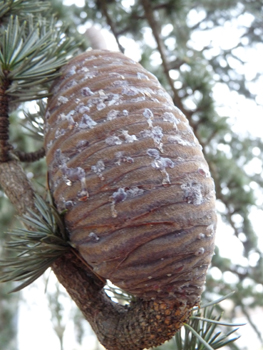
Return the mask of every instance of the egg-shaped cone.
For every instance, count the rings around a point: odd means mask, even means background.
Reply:
[[[45,144],[51,192],[59,212],[66,210],[65,219],[71,242],[96,275],[109,280],[125,291],[145,301],[171,300],[167,303],[188,308],[198,304],[205,280],[206,272],[213,256],[216,221],[214,183],[200,145],[183,113],[173,105],[172,99],[154,76],[137,63],[118,52],[92,50],[74,58],[61,70],[61,76],[52,87],[52,96],[48,102],[45,125]]]

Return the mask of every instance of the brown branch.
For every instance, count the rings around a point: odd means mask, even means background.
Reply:
[[[174,299],[150,301],[137,300],[126,307],[112,301],[106,294],[103,289],[103,283],[88,270],[76,257],[72,252],[69,252],[54,263],[52,267],[59,280],[67,290],[71,297],[76,303],[95,332],[100,342],[109,350],[140,350],[162,344],[166,340],[170,338],[183,324],[189,317],[189,308],[186,308],[183,312],[179,310],[180,305]]]
[[[12,203],[19,214],[20,215],[26,214],[28,209],[34,209],[34,192],[30,183],[26,175],[23,170],[18,161],[13,160],[5,163],[0,163],[0,185],[5,193],[9,198]]]
[[[25,162],[34,162],[38,160],[39,160],[45,156],[45,151],[44,147],[43,147],[38,150],[33,152],[28,152],[28,153],[17,150],[14,151],[14,153],[18,158],[20,161]]]
[[[122,45],[120,44],[119,39],[119,35],[117,32],[115,28],[114,23],[111,18],[108,12],[107,5],[107,1],[103,0],[98,0],[98,5],[101,7],[102,13],[105,17],[108,25],[109,25],[117,43],[119,49],[123,54],[124,50],[124,49]]]
[[[158,27],[158,23],[155,18],[151,3],[149,0],[141,0],[147,20],[152,30],[155,40],[156,41],[158,50],[161,56],[163,68],[166,77],[171,89],[173,93],[173,100],[176,106],[181,109],[181,110],[187,117],[187,112],[184,107],[178,94],[178,92],[174,86],[173,80],[170,76],[169,71],[169,66],[167,61],[163,44],[159,34],[160,31]]]
[[[6,93],[10,85],[10,81],[5,78],[1,81],[0,86],[0,162],[5,162],[9,160],[9,149],[10,149],[8,141],[9,139],[9,126],[8,105],[8,96]]]
[[[246,317],[251,326],[257,335],[259,340],[260,340],[261,343],[263,343],[263,338],[260,331],[259,330],[254,322],[253,322],[251,317],[247,310],[247,306],[245,306],[240,298],[239,299],[239,304],[241,307],[242,311]]]
[[[182,104],[181,99],[178,94],[178,92],[174,85],[173,79],[171,78],[169,73],[170,69],[169,64],[166,58],[164,46],[159,34],[160,31],[158,27],[158,23],[155,18],[152,6],[150,0],[141,0],[142,5],[144,9],[145,16],[152,30],[157,46],[159,52],[161,56],[164,73],[166,77],[173,94],[173,101],[176,106],[184,113],[188,120],[191,127],[194,129],[194,126],[192,122],[191,115],[194,113],[185,109],[184,105]],[[201,146],[202,146],[204,155],[206,156],[205,147],[195,127],[195,134]]]

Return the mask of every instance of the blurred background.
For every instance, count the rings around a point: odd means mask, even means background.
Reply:
[[[263,119],[263,0],[204,0],[200,1],[186,0],[120,0],[116,1],[96,0],[52,0],[51,5],[60,25],[62,21],[67,24],[66,33],[82,43],[81,50],[101,45],[111,50],[119,50],[140,63],[157,77],[173,98],[175,105],[181,109],[188,119],[202,147],[216,185],[218,217],[218,224],[215,254],[208,275],[203,301],[213,300],[232,291],[237,291],[232,297],[220,303],[219,312],[224,311],[223,319],[235,322],[247,322],[246,326],[240,328],[239,333],[242,337],[226,349],[251,350],[263,350],[263,244],[262,225],[263,209],[262,141]],[[0,284],[0,349],[11,350],[93,350],[102,349],[89,326],[63,288],[57,282],[52,272],[48,271],[39,280],[19,293],[6,294],[12,288],[11,284]],[[11,142],[27,152],[41,146],[41,140],[36,140],[19,131],[22,125],[27,126],[27,120],[11,116]],[[0,240],[2,241],[7,232],[18,225],[13,208],[0,188]],[[35,187],[41,192],[46,183],[46,173],[45,160],[25,165],[28,177],[32,179]],[[160,349],[177,349],[172,341],[163,345]],[[33,112],[37,107],[32,103],[26,107]],[[0,250],[1,258],[8,253]]]

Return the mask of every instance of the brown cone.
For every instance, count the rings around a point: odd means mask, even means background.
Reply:
[[[59,211],[67,210],[65,218],[71,241],[95,274],[109,280],[127,292],[146,301],[155,300],[159,306],[164,299],[167,305],[185,305],[186,309],[181,315],[194,305],[198,304],[205,280],[205,276],[213,254],[216,222],[214,184],[200,146],[183,113],[175,107],[169,95],[154,76],[137,63],[117,52],[94,50],[75,57],[62,70],[62,75],[52,87],[53,97],[49,99],[45,127],[45,144],[51,191]]]

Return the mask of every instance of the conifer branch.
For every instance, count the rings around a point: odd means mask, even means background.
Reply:
[[[33,152],[23,152],[18,150],[14,151],[14,153],[18,158],[20,161],[25,162],[34,162],[39,160],[45,156],[45,151],[44,147],[42,147],[38,150]]]
[[[197,138],[203,149],[204,153],[206,157],[204,146],[201,138],[198,134],[198,131],[195,129],[191,119],[191,112],[187,111],[182,102],[180,96],[179,98],[178,92],[174,85],[173,79],[170,77],[169,70],[170,72],[169,64],[166,57],[165,52],[164,46],[159,34],[158,22],[155,20],[153,9],[150,0],[141,0],[144,10],[146,18],[152,30],[153,35],[155,39],[157,46],[159,52],[162,60],[163,70],[169,85],[173,94],[173,101],[176,106],[184,113],[188,120],[190,125],[194,130]]]
[[[27,214],[29,209],[34,210],[34,192],[32,187],[26,175],[18,161],[12,160],[4,163],[0,163],[0,185],[3,190],[17,211],[19,215]]]
[[[8,142],[9,138],[9,120],[8,109],[9,101],[8,96],[6,93],[10,85],[10,80],[5,77],[1,78],[3,79],[0,78],[0,162],[6,162],[9,158],[8,152],[10,147]]]
[[[15,281],[24,281],[12,291],[17,291],[27,286],[36,280],[39,276],[43,274],[47,268],[51,266],[53,262],[71,248],[66,236],[61,218],[53,207],[44,201],[39,195],[35,194],[34,204],[36,211],[28,210],[28,214],[24,214],[20,219],[28,228],[19,228],[9,233],[11,239],[7,244],[7,248],[11,250],[15,253],[15,257],[10,258],[0,262],[0,267],[3,271],[0,275],[0,282]]]
[[[63,39],[61,31],[56,28],[54,18],[48,21],[38,16],[38,22],[35,24],[30,16],[27,21],[21,22],[18,17],[10,16],[6,31],[3,35],[3,42],[1,46],[0,57],[1,68],[0,71],[0,79],[5,77],[11,83],[5,93],[16,101],[28,101],[42,98],[48,96],[49,83],[59,75],[58,69],[65,64],[71,54],[75,49],[75,43],[70,39]]]
[[[117,43],[119,49],[123,54],[124,50],[124,49],[122,45],[120,44],[119,39],[119,35],[116,30],[115,27],[114,23],[111,18],[108,12],[107,7],[107,1],[103,0],[98,0],[98,3],[101,8],[102,12],[106,19],[107,23],[110,27],[113,34]]]
[[[242,311],[246,317],[249,323],[257,335],[258,338],[261,343],[263,343],[263,338],[260,331],[255,323],[252,319],[248,312],[247,311],[246,307],[242,301],[242,300],[239,299],[239,304],[241,307]]]
[[[24,20],[28,18],[29,14],[34,14],[37,21],[37,15],[48,11],[50,7],[50,2],[48,1],[37,1],[37,0],[33,2],[29,0],[30,1],[20,0],[8,0],[6,1],[1,1],[0,4],[0,25],[9,21],[10,14],[11,15],[19,15],[20,19]]]
[[[170,76],[169,71],[169,67],[165,53],[163,43],[160,37],[159,32],[158,24],[154,16],[154,14],[151,3],[149,0],[141,0],[141,2],[143,6],[145,14],[145,16],[152,30],[152,32],[156,42],[158,50],[161,56],[163,68],[166,77],[170,87],[173,93],[173,99],[174,103],[188,118],[189,119],[188,113],[185,109],[183,105],[176,89],[174,86],[173,80]]]

